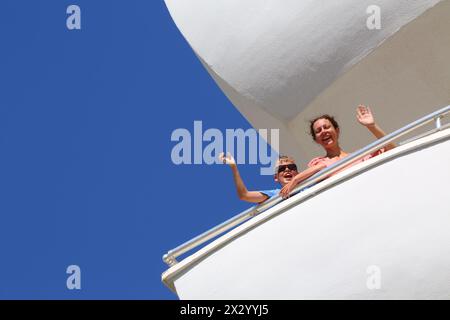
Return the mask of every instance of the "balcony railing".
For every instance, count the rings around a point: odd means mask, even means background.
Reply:
[[[379,149],[393,141],[424,125],[433,121],[435,122],[435,129],[432,131],[440,131],[443,127],[440,119],[450,112],[450,105],[425,116],[393,132],[357,151],[349,155],[343,159],[317,173],[300,184],[290,195],[295,195],[303,189],[311,186],[319,182],[353,162]],[[219,235],[231,229],[254,216],[275,206],[283,200],[280,196],[276,196],[261,204],[250,208],[213,228],[200,235],[169,251],[163,257],[163,261],[170,266],[174,266],[177,262],[176,258],[189,251],[201,245]]]

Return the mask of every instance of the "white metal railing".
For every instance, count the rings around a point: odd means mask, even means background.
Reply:
[[[292,191],[291,195],[296,194],[305,188],[313,185],[331,175],[356,160],[381,148],[396,139],[434,120],[436,126],[435,131],[442,130],[441,118],[450,112],[450,105],[449,105],[417,120],[393,132],[357,151],[351,154],[330,166],[324,169],[307,179]],[[177,262],[176,258],[181,255],[210,240],[220,234],[231,229],[241,223],[281,202],[284,199],[278,195],[259,205],[250,208],[215,227],[175,248],[167,252],[163,257],[163,261],[170,266],[174,266]]]

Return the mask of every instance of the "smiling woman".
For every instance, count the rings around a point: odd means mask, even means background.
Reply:
[[[334,117],[326,114],[318,117],[310,121],[310,129],[313,140],[321,146],[326,151],[326,155],[321,157],[316,157],[309,162],[308,167],[312,167],[321,164],[325,165],[327,167],[349,155],[347,152],[341,149],[339,142],[340,127]],[[359,123],[366,127],[378,140],[387,134],[375,123],[375,120],[370,108],[360,104],[356,110]],[[392,142],[384,147],[352,163],[351,165],[364,161],[396,147]]]

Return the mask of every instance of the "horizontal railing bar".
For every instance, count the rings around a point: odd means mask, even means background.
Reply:
[[[404,140],[398,143],[400,145],[404,145],[413,141],[427,136],[442,130],[446,129],[450,127],[450,123],[445,123],[447,124],[443,124],[440,128],[434,128],[421,134],[414,136],[406,140]]]
[[[252,217],[256,211],[256,205],[235,216],[229,219],[224,222],[200,235],[181,245],[169,251],[163,258],[164,261],[172,266],[176,262],[175,258],[208,241],[223,232],[228,230]]]

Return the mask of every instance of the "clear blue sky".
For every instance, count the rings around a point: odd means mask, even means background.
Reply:
[[[250,128],[249,124],[226,98],[200,63],[174,24],[162,0],[48,0],[44,1],[2,0],[0,14],[0,298],[75,299],[177,299],[161,282],[161,273],[167,269],[161,258],[165,252],[247,208],[247,204],[239,201],[236,197],[229,168],[218,165],[175,166],[170,156],[174,142],[169,141],[172,131],[177,128],[192,129],[194,120],[202,120],[204,128]],[[240,166],[249,189],[269,189],[275,186],[270,176],[260,176],[258,165]],[[69,31],[66,27],[66,8],[71,4],[80,5],[82,13],[82,30]],[[66,289],[66,267],[73,264],[80,266],[82,290]]]

